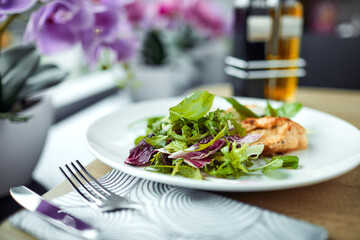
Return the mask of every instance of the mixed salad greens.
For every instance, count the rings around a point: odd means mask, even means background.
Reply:
[[[210,111],[215,95],[205,91],[199,91],[191,94],[177,105],[169,109],[169,116],[148,118],[146,135],[138,137],[135,141],[135,147],[130,150],[130,154],[125,163],[138,166],[146,166],[146,170],[174,175],[179,175],[194,179],[203,179],[209,176],[231,179],[236,179],[243,175],[259,171],[265,174],[275,169],[282,168],[297,169],[299,159],[295,156],[275,156],[270,159],[260,157],[265,145],[249,145],[259,139],[262,135],[249,135],[237,120],[232,113],[221,109]],[[301,109],[302,105],[298,103],[286,103],[277,109],[273,108],[268,101],[265,110],[265,116],[281,116],[291,118]],[[239,114],[241,120],[250,117],[260,117],[252,111],[232,98],[225,98]],[[255,167],[253,161],[260,158],[264,159],[264,165]]]

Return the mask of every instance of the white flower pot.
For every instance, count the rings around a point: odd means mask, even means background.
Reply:
[[[169,64],[157,66],[151,66],[139,64],[132,64],[132,70],[134,73],[134,78],[130,87],[131,91],[131,97],[133,101],[141,101],[150,99],[171,97],[176,96],[183,93],[194,78],[195,74],[195,71],[192,65],[184,60]]]
[[[0,119],[0,197],[4,196],[9,194],[9,188],[18,185],[25,185],[30,183],[32,173],[39,159],[47,136],[48,130],[52,123],[54,114],[49,96],[43,96],[40,102],[22,112],[21,115],[32,116],[32,118],[26,122],[15,123],[5,119]]]
[[[220,41],[211,41],[202,43],[188,51],[188,55],[193,59],[193,63],[197,70],[197,82],[200,84],[207,84],[222,83],[226,81],[226,76],[224,70],[225,65],[224,60],[225,56],[228,55],[228,50],[225,42],[218,40]]]

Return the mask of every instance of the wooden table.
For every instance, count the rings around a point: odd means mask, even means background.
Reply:
[[[221,193],[222,195],[247,203],[280,213],[315,224],[325,227],[328,231],[331,239],[360,239],[360,167],[357,168],[342,176],[326,182],[306,187],[286,190],[266,192],[244,193]],[[308,88],[300,88],[298,91],[297,100],[301,102],[306,106],[320,110],[337,116],[360,128],[360,90],[348,90]],[[4,221],[0,227],[0,239],[35,239],[23,232],[12,227],[8,221]],[[95,160],[86,167],[97,177],[100,177],[112,169],[98,160]],[[69,186],[65,181],[45,194],[44,197],[48,199],[53,199],[71,191]],[[230,85],[213,85],[211,86],[202,86],[201,89],[205,89],[217,94],[226,95],[232,95],[232,90]]]

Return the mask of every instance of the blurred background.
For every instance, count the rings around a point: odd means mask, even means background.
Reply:
[[[360,58],[360,1],[356,0],[301,0],[304,10],[304,22],[300,56],[307,61],[306,76],[298,81],[300,86],[308,86],[353,89],[360,89],[360,69],[358,65]],[[173,32],[163,37],[166,46],[171,41],[176,41],[179,47],[176,51],[173,47],[161,54],[167,54],[166,58],[183,58],[182,63],[178,63],[189,75],[187,80],[176,79],[184,83],[175,91],[169,88],[170,95],[177,95],[189,88],[202,84],[227,82],[223,69],[223,57],[231,53],[233,46],[233,39],[231,28],[233,26],[234,0],[208,0],[212,6],[208,12],[219,18],[214,20],[224,21],[225,27],[230,29],[220,29],[218,33],[208,33],[206,27],[198,28],[199,32],[206,30],[204,34],[197,35],[180,25],[185,23],[171,23],[173,19],[169,18],[167,23],[158,23],[157,28],[166,31]],[[95,68],[90,68],[82,57],[81,47],[77,46],[51,55],[44,55],[45,61],[55,62],[70,73],[69,80],[74,76],[83,75],[93,71],[106,70],[111,66],[103,58]],[[9,29],[2,38],[3,44],[16,44],[23,41],[23,36],[26,23],[23,19],[17,19],[11,25]],[[150,31],[146,22],[136,26],[142,38],[146,38],[143,30]],[[117,85],[123,85],[125,80],[117,76]],[[149,73],[144,69],[140,70],[133,64],[134,71]],[[156,45],[149,39],[148,45],[156,49]],[[142,9],[134,9],[135,13],[141,14]],[[164,6],[164,11],[169,10],[172,6]],[[159,26],[162,24],[174,24],[174,26]],[[139,85],[135,80],[132,87]],[[157,2],[155,1],[134,1],[138,2]],[[191,69],[200,73],[196,75],[191,70]],[[175,37],[177,31],[183,31]],[[140,48],[147,48],[143,44]],[[156,62],[151,65],[161,64]],[[164,16],[169,13],[164,12]]]

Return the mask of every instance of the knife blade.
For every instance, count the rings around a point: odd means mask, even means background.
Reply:
[[[24,186],[18,186],[10,188],[10,193],[14,200],[15,200],[22,206],[28,210],[36,213],[44,219],[53,225],[71,234],[76,235],[83,238],[91,239],[95,239],[98,235],[98,231],[90,225],[79,219],[69,214],[65,213],[62,209],[47,201],[37,194],[31,190]]]

